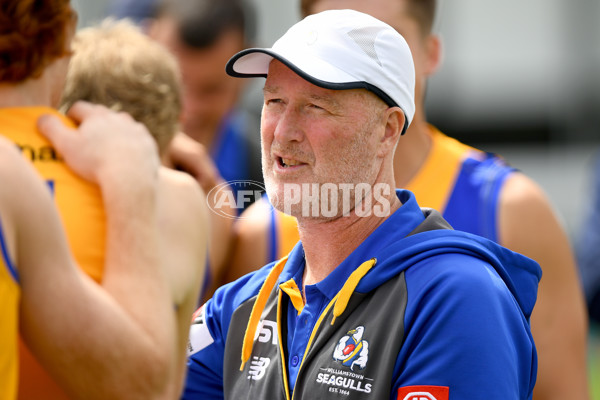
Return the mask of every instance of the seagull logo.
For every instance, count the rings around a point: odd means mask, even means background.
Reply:
[[[359,326],[354,329],[348,331],[346,335],[341,338],[334,350],[333,359],[338,362],[354,371],[356,366],[359,369],[365,369],[368,359],[369,343],[363,339],[364,332],[365,330],[363,326]]]

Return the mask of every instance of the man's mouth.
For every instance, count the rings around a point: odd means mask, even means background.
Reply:
[[[304,164],[296,160],[279,157],[278,156],[278,161],[281,167],[285,168]]]

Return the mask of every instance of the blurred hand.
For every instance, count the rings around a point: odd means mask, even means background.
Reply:
[[[103,106],[84,102],[76,102],[66,114],[79,126],[75,128],[68,127],[56,116],[46,115],[39,118],[38,127],[41,133],[50,141],[72,170],[87,180],[99,184],[117,181],[124,182],[135,182],[145,177],[156,177],[159,165],[156,144],[144,126],[125,113],[116,113]]]
[[[183,171],[193,176],[201,186],[205,193],[209,193],[214,187],[223,182],[223,180],[216,166],[204,146],[198,142],[181,132],[175,135],[170,144],[165,159],[166,166]]]

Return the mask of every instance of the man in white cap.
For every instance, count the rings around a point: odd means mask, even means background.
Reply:
[[[247,49],[235,55],[226,66],[228,74],[241,77],[266,76],[261,128],[263,174],[270,202],[278,209],[297,217],[301,240],[288,256],[221,288],[195,315],[190,333],[188,374],[184,399],[293,399],[313,398],[379,399],[531,399],[538,364],[529,324],[541,272],[537,263],[482,238],[453,230],[436,211],[420,209],[410,191],[394,189],[393,153],[414,115],[414,65],[406,41],[393,28],[368,15],[349,10],[335,10],[309,16],[292,27],[269,49]]]
[[[548,197],[537,183],[497,155],[483,152],[445,135],[428,121],[425,103],[428,81],[442,65],[443,42],[432,27],[441,3],[435,0],[301,0],[301,14],[305,16],[330,9],[351,9],[369,14],[395,28],[407,41],[415,62],[415,115],[394,156],[396,186],[413,192],[420,206],[435,208],[455,229],[480,235],[537,261],[543,271],[543,279],[539,289],[535,308],[531,319],[532,331],[538,353],[538,373],[534,396],[535,400],[554,400],[568,398],[589,400],[586,358],[588,327],[580,281],[572,249],[564,228]],[[244,211],[234,226],[235,243],[225,282],[232,281],[289,253],[299,239],[295,218],[280,212],[275,212],[266,199],[262,199]],[[589,259],[597,266],[597,256]]]

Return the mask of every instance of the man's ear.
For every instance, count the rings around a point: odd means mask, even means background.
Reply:
[[[425,47],[426,45],[426,55],[425,70],[424,72],[426,76],[431,76],[437,71],[440,66],[442,62],[442,44],[441,39],[438,35],[430,34],[426,39]]]
[[[393,155],[394,151],[402,132],[406,118],[403,111],[398,107],[391,107],[387,109],[386,108],[384,117],[386,122],[384,134],[381,139],[378,154],[379,157],[383,158],[391,154]]]

